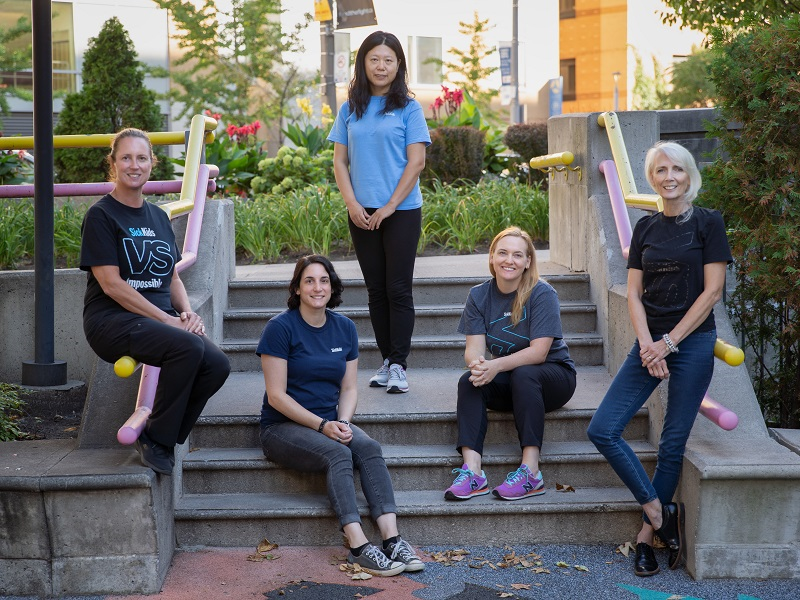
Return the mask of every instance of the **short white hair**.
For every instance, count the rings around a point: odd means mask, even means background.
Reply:
[[[702,185],[702,178],[693,156],[684,146],[675,142],[659,141],[648,150],[645,159],[645,175],[652,188],[656,190],[654,182],[656,160],[663,154],[676,165],[682,168],[689,175],[689,185],[684,198],[689,205],[694,201]]]

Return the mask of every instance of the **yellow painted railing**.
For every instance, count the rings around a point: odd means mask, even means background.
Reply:
[[[89,134],[85,135],[58,135],[53,137],[54,148],[76,148],[99,147],[109,147],[115,134]],[[171,131],[169,132],[151,132],[147,134],[153,145],[176,145],[185,143],[185,131]],[[0,138],[0,150],[25,150],[34,148],[34,141],[32,136],[13,136]],[[213,130],[216,126],[205,132],[205,144],[213,141],[215,136]]]
[[[572,167],[571,165],[574,160],[574,153],[567,151],[539,156],[531,158],[529,162],[530,167],[552,175],[555,172],[565,172],[565,178],[568,174],[567,171],[577,172],[579,181],[582,177],[581,167]]]
[[[635,208],[658,212],[663,210],[663,200],[656,194],[640,194],[637,189],[630,162],[616,112],[605,112],[598,115],[598,124],[606,129],[613,157],[626,205]]]

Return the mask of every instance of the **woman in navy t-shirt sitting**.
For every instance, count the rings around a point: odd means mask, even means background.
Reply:
[[[357,406],[358,341],[355,325],[350,319],[331,310],[340,304],[343,286],[330,261],[321,255],[310,255],[298,260],[289,288],[288,310],[271,319],[263,330],[256,352],[261,358],[266,390],[261,413],[261,440],[264,453],[268,459],[284,466],[307,472],[322,471],[326,473],[328,496],[351,549],[347,560],[374,575],[389,576],[425,568],[409,544],[399,536],[396,521],[396,508],[392,484],[379,444],[351,422]],[[370,544],[363,531],[357,505],[353,469],[358,469],[371,515],[378,525],[383,540],[382,549]]]

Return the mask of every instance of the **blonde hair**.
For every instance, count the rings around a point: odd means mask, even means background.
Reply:
[[[496,273],[491,258],[493,256],[497,243],[502,239],[506,237],[516,237],[522,239],[526,245],[526,257],[530,259],[530,266],[524,271],[518,287],[516,296],[512,305],[512,312],[511,316],[512,326],[516,326],[522,318],[523,309],[533,289],[539,280],[539,275],[535,250],[532,239],[528,233],[516,226],[512,226],[505,229],[496,235],[492,241],[489,249],[490,259],[489,268],[492,276],[496,278]]]
[[[158,161],[153,151],[153,147],[149,138],[145,132],[136,128],[126,128],[119,131],[112,140],[111,145],[111,151],[106,158],[109,168],[109,181],[116,182],[116,171],[115,162],[120,140],[130,137],[142,139],[147,143],[152,167],[155,167]]]
[[[645,172],[648,182],[655,191],[656,189],[655,180],[656,160],[663,155],[686,172],[689,177],[689,184],[684,199],[689,209],[680,215],[678,222],[685,222],[690,218],[693,210],[693,203],[702,185],[702,178],[693,156],[684,146],[675,142],[659,141],[648,150],[645,159]]]

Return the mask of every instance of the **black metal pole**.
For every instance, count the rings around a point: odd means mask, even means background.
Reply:
[[[34,201],[35,223],[34,259],[35,271],[34,332],[35,361],[22,361],[22,384],[32,386],[53,386],[67,384],[67,366],[65,361],[55,361],[54,340],[54,202],[53,193],[54,173],[53,143],[52,50],[52,15],[51,0],[32,0],[33,93],[34,97]]]
[[[321,95],[323,99],[331,108],[335,116],[336,108],[336,91],[334,79],[334,33],[333,20],[320,22],[321,60]],[[329,0],[329,5],[333,15],[333,1]]]

